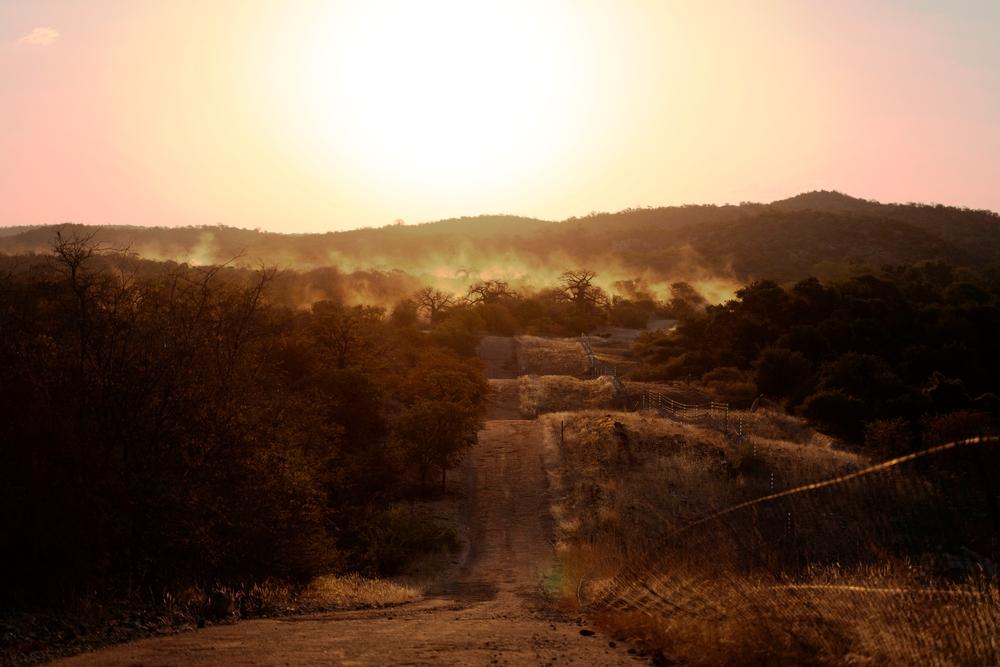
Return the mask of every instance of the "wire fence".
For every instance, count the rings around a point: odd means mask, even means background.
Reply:
[[[583,333],[580,337],[580,343],[587,358],[587,377],[595,379],[602,377],[611,377],[617,390],[624,392],[624,387],[621,382],[618,373],[618,366],[605,363],[598,358],[594,352],[592,346]]]
[[[718,483],[736,495],[731,502],[701,517],[678,524],[678,514],[655,499],[636,499],[643,511],[608,539],[607,558],[614,563],[614,575],[581,582],[576,595],[590,613],[628,616],[626,625],[647,624],[646,635],[658,637],[677,657],[693,664],[791,664],[1000,665],[1000,442],[999,438],[982,436],[938,445],[827,479],[776,490],[773,469],[765,485],[738,491],[745,477],[729,468],[730,480]],[[744,443],[753,445],[750,460],[759,457],[747,414],[718,401],[685,403],[656,390],[644,390],[630,408],[721,431],[741,450]],[[612,376],[621,387],[616,367],[602,363],[585,337],[580,336],[591,377]]]
[[[667,511],[657,513],[654,502],[644,505],[646,515],[626,538],[630,547],[613,577],[591,584],[584,599],[591,612],[641,615],[670,642],[677,655],[695,663],[710,664],[721,659],[711,647],[729,645],[729,662],[780,664],[807,662],[818,664],[1000,665],[1000,591],[996,560],[1000,550],[1000,445],[997,437],[978,437],[939,445],[834,477],[734,502],[699,518],[681,523]]]
[[[625,407],[642,411],[652,411],[661,416],[684,422],[693,422],[722,431],[739,445],[749,438],[748,425],[741,412],[731,416],[729,403],[710,401],[696,403],[685,403],[674,399],[661,392],[650,390],[643,390],[637,402]],[[588,378],[612,377],[616,390],[624,394],[625,388],[618,375],[617,366],[603,363],[596,355],[585,334],[581,334],[580,343],[587,358]]]
[[[646,390],[641,393],[637,407],[641,411],[652,411],[659,415],[679,421],[696,421],[720,430],[728,432],[730,428],[742,435],[743,431],[743,419],[739,417],[730,421],[730,408],[728,403],[710,401],[694,404],[680,402],[660,392]]]

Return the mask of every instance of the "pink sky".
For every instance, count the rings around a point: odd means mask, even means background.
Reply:
[[[885,201],[924,201],[1000,210],[1000,42],[993,33],[1000,22],[1000,2],[670,2],[655,0],[473,3],[436,0],[418,3],[373,2],[164,2],[12,0],[0,5],[0,225],[54,223],[177,225],[218,223],[283,231],[316,231],[502,211],[553,219],[631,206],[766,201],[813,189],[832,189]]]

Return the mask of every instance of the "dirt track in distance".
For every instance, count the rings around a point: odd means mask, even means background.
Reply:
[[[468,560],[452,580],[444,582],[421,601],[388,609],[338,612],[239,622],[166,637],[147,639],[66,659],[57,664],[82,666],[239,665],[544,665],[548,664],[603,665],[636,664],[644,661],[627,653],[622,644],[610,648],[607,636],[581,636],[579,624],[553,611],[541,594],[543,579],[555,574],[549,514],[549,494],[541,460],[542,436],[538,422],[528,420],[494,419],[487,421],[465,467],[468,527],[471,543]],[[499,339],[488,344],[487,366],[506,378],[504,354],[513,347]]]

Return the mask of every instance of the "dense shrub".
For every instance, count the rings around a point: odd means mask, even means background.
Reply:
[[[861,400],[837,390],[823,390],[807,398],[802,405],[801,412],[805,417],[829,432],[845,438],[854,439],[861,435],[863,427],[863,421],[866,415],[865,405]]]
[[[481,317],[470,309],[463,308],[455,310],[445,316],[434,328],[431,335],[435,342],[449,348],[455,352],[464,356],[474,356],[479,337],[479,333],[485,326]]]
[[[920,423],[923,443],[929,446],[982,435],[991,435],[994,431],[991,418],[988,414],[969,410],[961,410],[938,415],[927,415],[921,419]]]
[[[754,363],[754,381],[761,392],[766,395],[773,398],[783,398],[795,395],[807,387],[812,378],[812,365],[802,353],[792,350],[780,348],[768,348],[763,350]]]
[[[387,319],[382,309],[323,301],[297,312],[268,304],[269,274],[143,263],[103,253],[84,240],[59,240],[55,258],[36,260],[29,269],[0,275],[0,539],[5,548],[6,566],[0,573],[0,600],[7,606],[37,605],[86,589],[146,590],[205,582],[244,582],[273,577],[300,581],[327,571],[371,566],[381,571],[399,566],[408,549],[421,550],[434,540],[392,536],[413,530],[402,517],[378,528],[382,536],[363,551],[355,545],[374,528],[364,520],[379,521],[421,474],[390,436],[404,426],[398,418],[423,402],[447,402],[450,417],[460,423],[465,443],[474,430],[486,391],[478,361],[464,359],[412,328],[409,305]],[[461,451],[430,452],[429,464],[443,471],[455,464]],[[379,555],[380,544],[394,555]]]
[[[507,336],[516,334],[518,328],[518,324],[509,310],[505,305],[498,303],[492,303],[488,304],[483,304],[475,310],[483,322],[483,327],[485,331],[491,334]]]
[[[908,421],[902,418],[893,418],[872,421],[865,426],[864,441],[866,448],[873,453],[887,459],[904,454],[912,450],[913,435]]]
[[[1000,355],[995,354],[995,341],[1000,339],[1000,274],[927,262],[904,266],[886,267],[877,275],[860,275],[825,284],[812,277],[785,288],[769,281],[754,281],[737,292],[736,299],[689,314],[673,332],[641,335],[632,350],[641,363],[631,376],[645,379],[672,380],[733,365],[742,372],[752,371],[755,384],[764,395],[783,399],[788,410],[799,410],[828,432],[852,439],[861,439],[865,422],[903,418],[913,428],[921,416],[976,408],[1000,418],[1000,401],[992,401],[1000,375]]]

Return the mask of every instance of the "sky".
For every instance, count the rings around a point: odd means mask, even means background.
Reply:
[[[769,201],[818,188],[886,201],[921,201],[1000,210],[1000,1],[781,0],[672,2],[668,0],[453,0],[326,2],[299,0],[172,0],[163,3],[122,0],[0,0],[0,225],[48,224],[226,225],[286,232],[313,232],[499,212],[551,219],[638,206]]]

